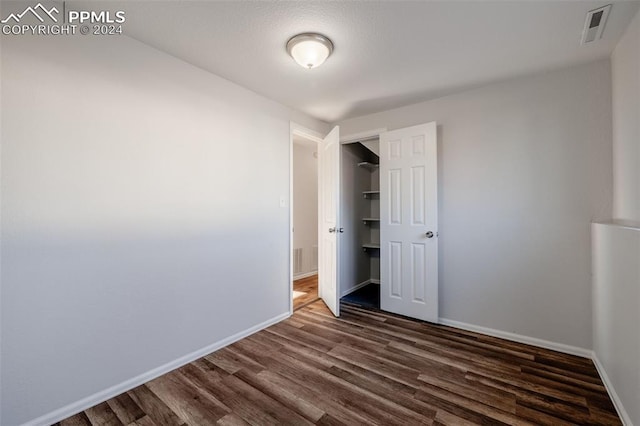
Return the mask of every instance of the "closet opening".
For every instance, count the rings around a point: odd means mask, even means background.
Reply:
[[[366,308],[380,309],[380,184],[379,161],[379,137],[371,138],[350,143],[343,143],[341,147],[341,190],[340,215],[345,231],[341,236],[341,259],[339,275],[341,302],[355,305]]]

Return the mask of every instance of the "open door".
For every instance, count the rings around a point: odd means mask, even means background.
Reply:
[[[342,231],[338,226],[338,205],[340,186],[340,151],[339,128],[337,125],[325,138],[319,146],[318,165],[319,223],[319,233],[318,237],[319,251],[318,271],[319,275],[319,295],[335,316],[339,316],[339,295],[337,282],[338,276],[338,234]]]
[[[381,133],[380,140],[381,286],[381,309],[422,320],[438,322],[438,212],[437,189],[437,125],[432,123]]]

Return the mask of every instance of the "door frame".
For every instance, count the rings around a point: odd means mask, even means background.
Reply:
[[[348,145],[378,138],[379,139],[381,134],[387,131],[387,127],[382,127],[340,136],[340,145]],[[346,223],[345,219],[346,215],[344,209],[344,203],[340,202],[338,210],[338,217],[339,223],[343,224]],[[340,275],[341,271],[339,269],[338,274],[337,290],[339,295],[342,297],[343,293],[342,285],[342,280]],[[343,174],[344,170],[340,164],[341,183],[344,184]]]
[[[383,127],[379,128],[342,136],[341,135],[340,140],[341,144],[347,144],[356,143],[362,141],[379,137],[381,133],[387,132],[387,127]]]
[[[323,142],[324,136],[319,132],[315,131],[297,123],[290,121],[289,161],[289,248],[289,311],[290,315],[293,315],[293,279],[294,275],[293,268],[293,184],[293,136],[299,136],[319,144]],[[321,294],[320,283],[318,283],[318,296]]]

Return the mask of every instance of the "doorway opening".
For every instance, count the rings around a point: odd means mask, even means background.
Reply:
[[[297,310],[319,300],[318,275],[318,139],[299,131],[292,131],[291,158],[291,192],[292,234],[291,255],[292,281],[292,311]]]
[[[317,251],[312,248],[311,253],[316,253],[317,277],[317,294],[334,316],[339,316],[339,294],[338,273],[340,260],[338,239],[336,235],[344,231],[338,225],[338,216],[340,181],[339,165],[340,153],[339,126],[335,127],[324,137],[318,133],[292,122],[290,133],[290,215],[291,219],[290,236],[290,245],[291,249],[290,264],[291,283],[290,292],[291,297],[290,311],[293,315],[294,308],[294,296],[299,294],[294,293],[294,277],[301,277],[294,272],[295,262],[293,249],[300,248],[295,246],[294,239],[301,234],[300,230],[295,228],[294,223],[306,213],[293,213],[297,198],[294,194],[294,155],[295,141],[304,145],[308,141],[315,143],[317,164],[317,174],[316,211],[315,215],[309,210],[306,214],[317,220]],[[302,190],[310,191],[309,186]]]

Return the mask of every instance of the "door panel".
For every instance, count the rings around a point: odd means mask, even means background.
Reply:
[[[424,320],[438,322],[438,273],[437,162],[437,127],[435,122],[380,134],[381,206],[381,309]]]
[[[412,215],[411,220],[411,224],[415,226],[421,225],[425,225],[425,169],[422,165],[417,167],[412,167],[410,177],[410,195],[411,211]]]
[[[402,218],[401,175],[401,169],[393,169],[388,171],[389,181],[389,186],[388,190],[389,200],[389,223],[395,225],[400,225],[402,222]]]
[[[389,266],[390,292],[389,294],[391,298],[402,299],[402,242],[392,241],[388,244],[389,250],[389,257],[388,262]]]
[[[319,248],[319,295],[334,315],[339,316],[338,266],[339,244],[338,237],[339,229],[337,221],[338,215],[338,203],[340,191],[340,154],[339,127],[336,126],[326,137],[319,147],[318,163],[319,177],[318,181],[320,198],[319,203],[319,225],[318,234]]]
[[[426,282],[426,278],[425,274],[426,268],[425,266],[426,250],[425,244],[417,243],[411,243],[411,250],[412,254],[411,259],[411,277],[412,299],[415,301],[424,303],[426,300],[426,290],[425,286]]]

